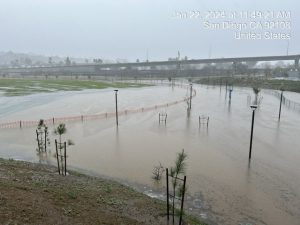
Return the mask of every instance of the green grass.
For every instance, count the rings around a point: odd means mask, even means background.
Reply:
[[[42,93],[42,92],[46,93],[60,91],[78,91],[86,89],[101,89],[110,87],[113,88],[123,88],[136,87],[140,87],[147,86],[142,84],[122,83],[112,83],[100,81],[93,81],[71,80],[44,80],[22,79],[0,79],[0,91],[4,92],[4,96],[17,96],[28,95],[36,93]]]
[[[254,87],[268,89],[272,89],[279,90],[282,88],[286,91],[288,91],[300,93],[300,81],[271,79],[262,78],[246,77],[214,77],[210,78],[203,78],[195,82],[197,83],[211,85],[226,85],[226,81],[228,85],[229,85],[245,87]]]

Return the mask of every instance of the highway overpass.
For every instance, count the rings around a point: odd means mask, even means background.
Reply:
[[[0,75],[6,75],[21,74],[25,75],[29,74],[42,75],[58,75],[62,74],[85,75],[106,75],[110,75],[117,71],[157,71],[162,70],[168,71],[173,73],[178,70],[182,70],[183,66],[186,65],[216,64],[221,63],[232,63],[233,67],[238,63],[247,62],[259,62],[282,61],[293,61],[296,69],[299,69],[299,63],[300,55],[282,55],[280,56],[269,56],[247,57],[225,58],[201,59],[180,60],[168,61],[134,62],[136,63],[120,63],[98,64],[95,63],[91,64],[79,64],[66,66],[66,65],[61,66],[55,65],[50,66],[32,67],[17,67],[11,68],[13,67],[0,68]],[[161,69],[162,66],[165,69]]]

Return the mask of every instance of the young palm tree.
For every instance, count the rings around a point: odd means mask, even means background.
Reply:
[[[55,127],[54,133],[57,135],[59,135],[59,139],[58,148],[60,152],[61,157],[61,161],[63,161],[62,150],[64,148],[63,145],[61,138],[61,136],[67,132],[67,130],[65,124],[61,123],[61,125],[60,123],[56,129]]]
[[[255,100],[254,104],[257,105],[258,103],[258,95],[260,91],[261,90],[257,87],[253,87],[253,91],[255,95]]]
[[[180,175],[184,175],[186,171],[186,163],[187,155],[184,151],[184,149],[179,153],[178,152],[177,157],[175,161],[175,166],[170,168],[172,169],[171,170],[170,175],[174,178],[172,179],[173,193],[172,203],[173,215],[173,221],[174,219],[174,213],[175,203],[176,189],[178,185],[177,180],[178,176]],[[183,187],[180,187],[181,191]]]
[[[58,126],[54,131],[55,134],[58,135],[59,135],[59,141],[61,144],[61,136],[67,132],[67,130],[65,124],[62,123],[58,125]]]
[[[67,131],[66,125],[62,123],[60,124],[59,124],[57,128],[54,130],[54,134],[59,135],[59,142],[62,143],[62,138],[61,140],[62,135],[66,133]],[[68,146],[73,145],[74,145],[74,142],[72,140],[68,139],[67,142]]]
[[[42,119],[40,119],[38,124],[38,128],[44,126],[44,120]]]
[[[38,147],[37,151],[46,151],[47,143],[50,144],[50,139],[48,137],[48,128],[44,122],[44,120],[42,119],[40,119],[36,130],[37,135]]]
[[[62,143],[62,135],[66,133],[67,131],[66,125],[64,123],[60,123],[56,128],[55,127],[54,134],[59,135],[59,142],[56,144],[58,145],[57,148],[59,149],[61,160],[62,170],[65,169],[66,171],[66,155],[65,156],[65,162],[63,162],[64,155],[63,157],[62,152],[62,150],[65,150],[64,154],[66,154],[65,144],[66,142]],[[74,145],[74,143],[71,139],[67,140],[67,146]],[[58,162],[58,167],[60,167],[59,164]],[[55,156],[58,157],[58,156],[59,155]]]

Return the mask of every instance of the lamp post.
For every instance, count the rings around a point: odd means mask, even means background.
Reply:
[[[249,156],[249,160],[251,159],[252,147],[253,131],[254,125],[255,111],[257,107],[257,105],[252,105],[250,106],[252,110],[252,121],[251,130],[250,141]]]
[[[281,109],[282,105],[283,93],[283,91],[285,90],[281,89],[281,93],[280,102],[279,113],[279,117],[278,118],[280,122],[281,114]]]
[[[231,101],[231,98],[233,89],[232,86],[229,90],[229,101]]]
[[[116,113],[116,124],[118,127],[118,110],[117,97],[118,90],[114,90],[115,92],[115,99]]]
[[[192,83],[190,83],[190,100],[189,109],[191,109],[192,97]]]

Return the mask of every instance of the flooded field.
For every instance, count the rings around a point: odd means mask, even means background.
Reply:
[[[192,85],[198,94],[193,98],[191,113],[187,112],[187,104],[183,103],[162,109],[121,116],[119,120],[119,127],[115,128],[115,118],[102,119],[80,122],[67,123],[68,133],[64,136],[73,140],[76,144],[68,149],[68,162],[70,166],[125,181],[152,195],[160,195],[155,190],[164,190],[164,179],[160,185],[151,180],[153,166],[161,162],[164,167],[171,167],[177,154],[183,148],[188,155],[187,170],[188,198],[186,204],[186,209],[213,224],[232,225],[243,225],[250,224],[295,225],[300,224],[300,139],[300,112],[290,110],[283,106],[281,119],[278,123],[279,99],[262,91],[260,107],[256,111],[252,156],[251,162],[248,161],[249,142],[252,111],[249,106],[249,99],[254,100],[253,89],[242,88],[234,88],[230,102],[224,88]],[[114,93],[112,88],[101,90],[89,90],[78,92],[61,92],[12,97],[0,96],[0,123],[18,120],[26,120],[108,112],[114,111]],[[19,129],[0,129],[0,156],[6,158],[24,159],[29,161],[55,163],[53,141],[55,136],[51,134],[51,154],[46,158],[39,157],[36,152],[35,127]],[[170,102],[185,97],[189,94],[187,90],[176,87],[163,87],[159,86],[136,89],[121,89],[118,95],[119,109],[136,108]],[[210,116],[209,126],[199,126],[198,119],[200,115]],[[158,124],[158,113],[163,111],[168,114],[167,124]],[[300,101],[300,94],[288,94],[293,96],[293,101]]]

